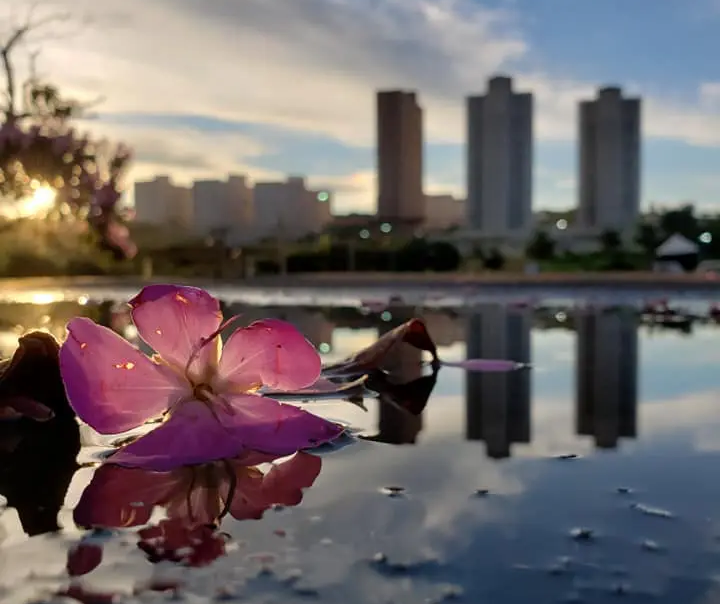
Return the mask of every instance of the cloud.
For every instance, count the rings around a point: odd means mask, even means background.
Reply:
[[[103,115],[123,114],[142,122],[143,116],[166,114],[256,124],[314,136],[323,136],[356,147],[374,146],[374,89],[402,87],[418,89],[425,112],[426,138],[432,144],[461,144],[464,137],[464,95],[483,92],[485,78],[500,71],[515,74],[517,90],[532,91],[536,99],[535,131],[539,140],[573,141],[576,136],[577,100],[593,96],[596,83],[566,79],[554,72],[526,66],[542,64],[542,57],[530,48],[522,32],[518,15],[509,8],[491,9],[471,0],[158,0],[104,0],[55,0],[55,5],[95,16],[95,21],[77,35],[49,41],[42,47],[41,70],[68,91],[86,97],[104,94]],[[156,165],[180,173],[246,171],[253,178],[266,178],[276,171],[258,167],[256,150],[265,144],[260,130],[250,138],[235,132],[206,134],[201,124],[181,132],[166,125],[120,126],[114,132],[137,148],[143,174]],[[717,84],[708,83],[699,89],[695,103],[671,104],[656,98],[646,98],[644,124],[647,136],[682,140],[698,145],[720,145],[720,107],[715,102]],[[335,181],[343,206],[367,205],[373,182],[363,165],[341,177],[312,173],[313,181]],[[451,188],[460,194],[459,178],[428,173],[428,185],[432,191]],[[17,5],[19,0],[0,0],[0,9]],[[363,193],[358,192],[359,182],[367,187]]]

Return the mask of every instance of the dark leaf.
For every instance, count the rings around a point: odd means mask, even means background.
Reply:
[[[431,338],[423,321],[417,318],[413,318],[380,337],[376,342],[345,360],[325,367],[322,374],[326,377],[347,377],[361,375],[382,368],[384,362],[395,348],[403,344],[408,344],[418,349],[429,352],[432,356],[434,365],[439,363],[436,346]]]

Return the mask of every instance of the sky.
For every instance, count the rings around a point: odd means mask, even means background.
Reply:
[[[464,195],[464,96],[484,93],[488,76],[510,74],[517,90],[535,93],[535,155],[533,206],[535,210],[571,208],[576,204],[576,133],[578,100],[592,98],[599,86],[613,84],[643,98],[642,203],[669,205],[692,199],[702,210],[720,210],[720,18],[719,0],[105,0],[58,0],[36,3],[36,15],[70,9],[77,19],[39,29],[30,41],[29,50],[39,50],[38,70],[68,93],[84,98],[104,97],[96,119],[82,126],[132,146],[137,154],[131,180],[167,173],[181,185],[195,178],[221,177],[229,172],[248,175],[255,181],[282,179],[287,174],[306,175],[313,186],[333,189],[335,213],[375,210],[375,90],[379,88],[416,88],[424,111],[426,192]],[[22,22],[30,0],[0,0],[0,23]],[[16,56],[25,65],[26,52]]]

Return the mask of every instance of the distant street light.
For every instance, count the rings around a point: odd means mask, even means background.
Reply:
[[[385,234],[389,234],[392,230],[392,225],[389,223],[385,222],[380,225],[380,231]]]
[[[555,225],[558,230],[566,230],[568,226],[568,221],[565,219],[560,219],[556,221]]]
[[[710,233],[706,231],[701,234],[698,239],[702,243],[707,244],[711,243],[713,238],[711,233]]]
[[[359,236],[360,238],[365,240],[370,238],[370,231],[367,229],[362,229],[359,234]]]

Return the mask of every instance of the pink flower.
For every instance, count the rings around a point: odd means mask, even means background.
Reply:
[[[248,449],[276,455],[286,455],[332,440],[342,432],[342,427],[298,408],[256,394],[263,385],[276,390],[297,390],[316,382],[322,365],[315,349],[292,325],[272,318],[259,321],[233,332],[223,347],[219,334],[224,327],[218,300],[199,288],[168,285],[147,286],[130,302],[132,318],[141,338],[159,354],[150,359],[109,329],[84,318],[74,318],[67,326],[69,334],[60,351],[60,366],[69,402],[79,417],[101,434],[115,434],[135,428],[151,419],[165,414],[163,424],[112,455],[112,463],[161,471],[233,457]]]

